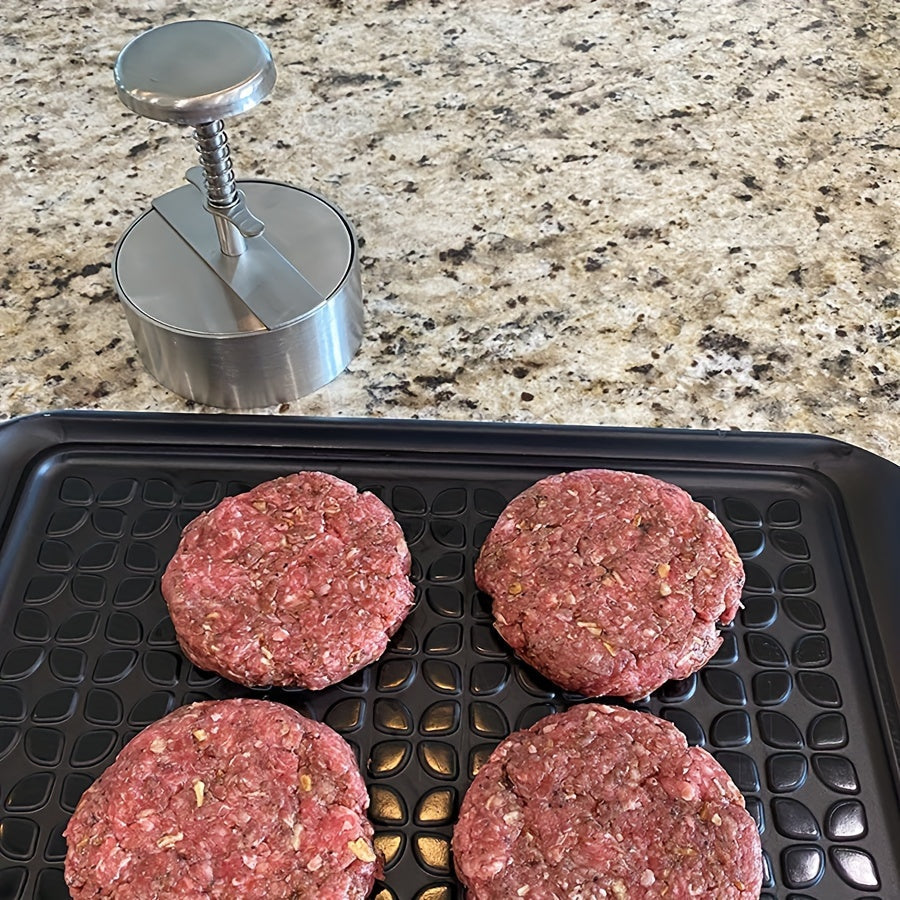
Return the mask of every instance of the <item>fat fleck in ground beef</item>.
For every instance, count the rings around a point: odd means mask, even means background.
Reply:
[[[203,702],[180,708],[143,731],[126,745],[114,762],[83,795],[65,831],[68,848],[64,876],[74,899],[156,900],[206,897],[230,900],[360,900],[367,897],[380,870],[366,813],[368,796],[351,749],[338,734],[283,705],[253,698]]]
[[[346,678],[380,656],[413,604],[414,589],[408,577],[411,558],[400,528],[387,506],[371,493],[359,493],[354,486],[334,476],[319,472],[303,472],[264,483],[246,493],[227,499],[186,526],[178,548],[160,584],[183,652],[198,666],[249,686],[288,685],[319,689]]]
[[[689,900],[758,900],[762,878],[761,846],[755,822],[745,809],[743,797],[717,762],[704,749],[688,747],[684,737],[672,724],[643,712],[596,704],[585,704],[548,717],[502,742],[477,774],[463,800],[452,843],[457,874],[468,890],[468,900],[621,900]]]
[[[745,573],[732,539],[712,513],[677,486],[640,474],[595,468],[550,476],[529,487],[510,502],[487,537],[474,569],[478,586],[492,597],[496,629],[518,655],[561,687],[590,696],[642,697],[672,678],[684,678],[704,665],[721,645],[716,623],[729,624],[739,608]]]

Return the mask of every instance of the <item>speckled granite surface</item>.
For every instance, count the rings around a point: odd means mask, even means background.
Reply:
[[[0,415],[69,407],[140,410],[200,409],[157,385],[142,368],[111,282],[109,258],[117,237],[154,196],[176,186],[194,157],[188,130],[138,118],[115,99],[111,67],[124,42],[151,25],[182,18],[221,18],[249,27],[269,42],[280,73],[274,94],[261,108],[228,124],[237,172],[303,184],[329,197],[349,215],[361,237],[367,325],[363,346],[346,373],[311,397],[263,413],[458,418],[814,432],[851,441],[900,462],[900,333],[898,35],[897,7],[887,0],[723,0],[592,2],[382,0],[105,4],[0,2],[5,26],[1,160],[6,182],[0,296]]]

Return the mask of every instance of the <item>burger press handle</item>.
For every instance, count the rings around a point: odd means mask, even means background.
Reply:
[[[183,396],[216,407],[253,408],[294,400],[328,383],[344,369],[361,343],[363,315],[357,244],[351,224],[337,208],[311,191],[277,181],[235,178],[223,120],[250,110],[269,95],[276,81],[275,65],[266,44],[250,31],[225,22],[192,20],[161,25],[134,38],[120,53],[113,69],[118,96],[127,108],[147,118],[192,127],[200,163],[186,172],[187,184],[161,195],[123,234],[114,250],[113,277],[143,362],[158,381]]]

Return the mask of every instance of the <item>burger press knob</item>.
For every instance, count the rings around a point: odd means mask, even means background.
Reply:
[[[223,119],[251,110],[271,92],[277,75],[268,47],[255,34],[227,22],[192,20],[162,25],[138,36],[123,48],[113,69],[118,95],[126,107],[145,117],[192,127],[200,162],[185,174],[188,183],[154,199],[150,208],[129,226],[116,245],[112,267],[116,287],[145,366],[160,382],[181,395],[209,405],[236,409],[266,406],[298,398],[333,380],[346,366],[361,343],[363,315],[358,254],[352,227],[340,210],[312,192],[277,181],[235,178]]]

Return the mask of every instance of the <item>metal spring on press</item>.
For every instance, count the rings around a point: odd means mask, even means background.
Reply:
[[[193,129],[196,143],[205,177],[209,205],[221,208],[226,208],[234,204],[238,199],[227,136],[221,119],[211,122],[198,125]]]

